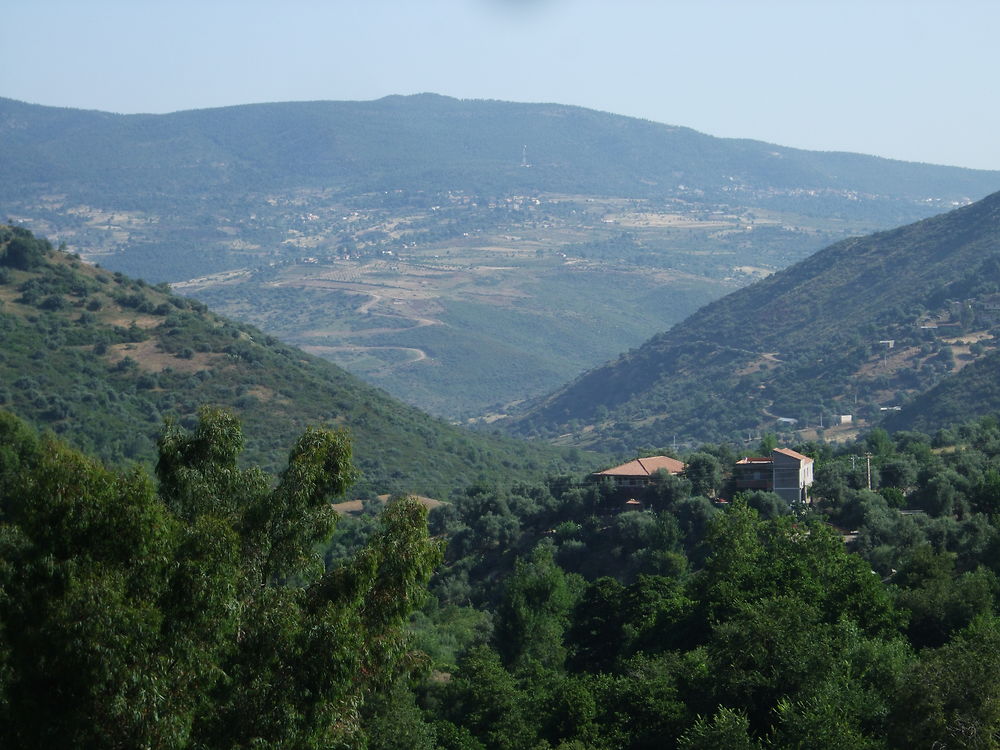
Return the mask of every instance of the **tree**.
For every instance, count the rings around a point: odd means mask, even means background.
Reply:
[[[895,447],[892,440],[887,431],[881,428],[875,428],[865,437],[865,443],[866,449],[877,457],[886,458],[893,455],[895,451]]]
[[[803,699],[796,700],[784,699],[780,701],[776,710],[778,725],[771,741],[771,746],[785,748],[809,748],[813,750],[840,750],[847,747],[856,750],[877,750],[885,747],[884,742],[864,734],[859,717],[866,699],[871,700],[872,696],[859,690],[850,682],[832,678],[826,680]]]
[[[477,738],[481,738],[487,747],[505,750],[518,750],[523,747],[530,747],[533,733],[525,721],[523,704],[526,698],[521,693],[514,678],[501,664],[498,654],[488,646],[479,646],[470,650],[460,662],[456,675],[443,689],[443,712],[456,724],[447,734],[458,735],[460,731],[456,727],[467,729]]]
[[[566,656],[563,635],[570,622],[570,614],[581,588],[578,577],[567,576],[554,561],[552,545],[543,543],[538,545],[527,560],[519,559],[507,584],[498,610],[494,636],[497,648],[506,666],[511,667],[522,666],[527,660],[534,660],[550,668],[562,667]]]
[[[689,480],[694,494],[710,498],[714,498],[717,490],[722,481],[722,469],[717,457],[707,453],[693,453],[687,460],[684,472],[685,478]]]
[[[160,441],[159,487],[141,470],[111,471],[49,437],[35,438],[9,417],[0,418],[0,698],[0,744],[12,747],[90,746],[153,747],[284,745],[315,747],[364,742],[360,710],[367,697],[386,688],[413,665],[403,627],[441,555],[440,546],[427,537],[424,508],[407,499],[390,505],[369,545],[341,567],[325,572],[316,549],[336,523],[329,501],[355,477],[346,433],[310,429],[296,444],[277,485],[257,468],[240,469],[236,463],[244,440],[237,420],[222,411],[204,410],[193,433],[168,425]]]
[[[969,625],[976,616],[992,611],[997,585],[994,573],[982,568],[956,576],[954,571],[956,554],[949,552],[937,552],[925,542],[912,550],[891,580],[898,588],[896,599],[897,606],[909,612],[907,634],[911,643],[918,648],[942,646],[953,633]]]
[[[588,585],[574,608],[572,626],[567,635],[567,640],[572,646],[568,665],[576,671],[604,672],[611,671],[615,665],[623,638],[622,630],[624,623],[623,608],[624,586],[611,577],[602,577]]]
[[[680,738],[677,745],[680,750],[759,750],[761,744],[750,737],[749,722],[744,714],[726,707],[720,707],[710,721],[700,716],[694,726]]]
[[[847,553],[840,538],[826,525],[817,522],[803,523],[788,515],[769,522],[761,521],[740,497],[736,497],[731,508],[711,521],[706,541],[711,551],[704,570],[692,581],[693,597],[698,600],[708,622],[723,622],[736,613],[744,611],[744,605],[776,596],[787,596],[799,599],[803,606],[817,606],[820,621],[828,623],[843,619],[852,621],[868,635],[895,632],[899,619],[887,591],[865,561]]]
[[[660,468],[651,477],[650,485],[644,494],[643,499],[649,507],[655,510],[673,509],[677,504],[691,495],[692,483],[685,477],[671,474]]]
[[[709,666],[699,678],[703,696],[698,709],[702,714],[718,704],[743,710],[754,732],[763,738],[773,724],[776,711],[782,710],[786,735],[800,738],[788,746],[810,746],[807,736],[835,747],[837,738],[879,734],[865,708],[884,693],[869,690],[871,645],[890,641],[897,634],[900,620],[881,581],[860,558],[847,553],[841,540],[822,524],[800,522],[787,515],[765,523],[738,497],[730,509],[711,524],[708,541],[712,551],[704,570],[692,580],[692,591],[700,601],[695,611],[702,624],[695,624],[693,632],[709,632],[703,649]],[[850,698],[853,706],[834,706],[833,693]],[[813,721],[819,734],[810,735]]]
[[[973,510],[980,513],[993,514],[1000,512],[1000,471],[992,467],[985,474],[982,481],[975,486],[971,494],[970,501]]]
[[[5,266],[21,270],[29,270],[41,264],[45,256],[51,252],[52,248],[48,241],[34,238],[28,230],[18,227],[5,227],[0,230],[0,266]]]
[[[770,491],[755,490],[743,493],[744,499],[748,506],[756,510],[762,519],[769,520],[791,513],[791,508],[785,500],[775,493]]]
[[[896,747],[917,747],[994,748],[1000,735],[1000,624],[994,615],[980,617],[951,641],[938,649],[927,649],[902,683],[892,721],[890,737]]]
[[[915,504],[926,511],[931,516],[944,516],[953,514],[956,503],[962,496],[953,482],[954,472],[947,472],[931,477],[915,494]]]
[[[765,433],[761,438],[758,448],[758,454],[765,456],[770,455],[773,450],[777,448],[777,437],[772,433]]]
[[[903,453],[884,462],[879,468],[880,485],[898,488],[905,491],[916,483],[918,472],[917,462],[912,455]]]

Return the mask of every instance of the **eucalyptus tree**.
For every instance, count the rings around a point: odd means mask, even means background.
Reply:
[[[193,432],[169,424],[160,438],[156,482],[142,470],[112,471],[48,436],[38,438],[11,416],[0,413],[0,744],[7,747],[351,747],[364,745],[363,706],[415,664],[403,628],[442,552],[427,535],[425,510],[412,500],[392,503],[383,514],[380,529],[362,551],[341,566],[325,571],[319,551],[337,521],[330,500],[345,491],[356,475],[346,432],[310,429],[297,441],[277,482],[257,468],[237,464],[244,438],[236,418],[207,408]]]

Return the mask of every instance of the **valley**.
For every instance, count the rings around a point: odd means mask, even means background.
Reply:
[[[427,94],[362,102],[296,102],[137,116],[55,109],[0,98],[0,161],[9,167],[0,185],[0,208],[6,217],[107,268],[174,288],[283,340],[331,360],[408,403],[453,422],[478,423],[520,413],[525,402],[536,399],[687,318],[704,304],[782,269],[843,238],[869,234],[970,203],[996,188],[995,173],[881,159],[854,154],[809,152],[754,141],[714,138],[692,130],[561,105],[462,100]]]
[[[539,476],[585,459],[578,450],[573,453],[465,431],[406,406],[331,363],[287,345],[253,327],[212,313],[200,302],[171,293],[168,288],[96,268],[23,229],[0,225],[0,409],[13,411],[32,424],[81,445],[109,464],[151,463],[165,422],[191,424],[206,404],[227,409],[259,436],[245,448],[248,458],[276,472],[288,461],[280,442],[309,426],[349,426],[358,451],[357,464],[363,472],[354,499],[385,493],[413,492],[444,498],[474,479],[462,469],[471,461],[478,465],[476,476]]]
[[[870,231],[871,223],[690,199],[635,199],[537,193],[492,200],[451,191],[434,196],[372,194],[345,196],[326,190],[298,190],[249,200],[240,212],[219,211],[185,227],[178,217],[149,211],[124,213],[50,203],[60,218],[47,222],[30,213],[23,215],[93,261],[171,283],[172,288],[345,368],[422,409],[458,422],[493,419],[678,322],[707,302],[788,265],[842,236]],[[143,247],[154,246],[163,235],[188,236],[199,249],[161,260],[145,257]],[[185,263],[207,272],[195,277],[181,277]],[[78,218],[75,226],[60,217]]]
[[[0,750],[959,750],[1000,750],[1000,139],[993,55],[1000,3],[650,2],[24,2],[6,3],[0,59]]]

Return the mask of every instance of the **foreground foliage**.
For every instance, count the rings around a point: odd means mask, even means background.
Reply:
[[[0,744],[6,747],[350,747],[364,745],[365,702],[414,666],[403,628],[441,554],[439,545],[428,538],[423,507],[405,499],[389,505],[368,544],[351,559],[326,572],[315,551],[337,522],[329,500],[343,492],[356,476],[346,433],[309,429],[292,448],[287,468],[275,483],[259,469],[236,466],[244,440],[237,420],[225,412],[204,409],[194,432],[169,425],[160,438],[156,483],[143,470],[112,471],[49,437],[38,438],[16,419],[0,411]]]
[[[751,493],[722,508],[694,495],[688,478],[660,476],[648,487],[617,493],[608,485],[551,481],[546,487],[471,488],[463,499],[434,511],[430,522],[451,537],[447,562],[430,586],[435,596],[416,623],[422,645],[449,678],[418,683],[414,695],[421,712],[381,736],[381,747],[606,749],[633,748],[994,748],[1000,746],[1000,668],[997,658],[1000,635],[1000,422],[983,418],[936,434],[874,431],[851,446],[799,445],[818,462],[812,508],[790,508],[771,493]],[[722,446],[703,446],[697,455],[732,465]],[[641,499],[643,511],[622,510],[625,497]]]
[[[622,496],[606,483],[581,486],[556,478],[541,487],[476,485],[432,516],[435,533],[451,539],[447,563],[429,585],[433,596],[420,604],[441,550],[428,537],[422,509],[405,501],[343,523],[331,542],[329,499],[353,480],[349,445],[341,432],[309,431],[298,441],[278,482],[235,464],[242,436],[232,416],[207,410],[193,433],[169,425],[160,438],[156,484],[141,471],[112,472],[5,416],[0,421],[0,736],[5,746],[212,747],[282,746],[453,749],[614,750],[621,748],[993,748],[1000,745],[1000,556],[1000,423],[990,417],[930,435],[876,431],[852,446],[798,445],[817,459],[814,507],[789,509],[770,493],[751,493],[722,508],[694,495],[688,478],[663,476],[637,494],[645,509],[622,511]],[[731,463],[722,446],[701,446],[701,463]],[[831,522],[851,530],[849,545]]]

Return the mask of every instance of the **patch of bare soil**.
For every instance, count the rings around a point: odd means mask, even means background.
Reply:
[[[918,359],[921,351],[917,346],[888,350],[873,357],[856,371],[855,377],[875,377],[881,374],[887,374],[894,373],[900,370],[919,366]]]
[[[105,320],[110,324],[124,327],[128,327],[134,322],[137,327],[147,330],[154,328],[164,322],[162,317],[147,315],[130,315],[122,313],[116,315],[106,316]]]
[[[161,372],[169,368],[176,372],[191,373],[220,366],[225,360],[227,355],[210,353],[196,353],[189,359],[180,358],[173,354],[161,351],[155,338],[142,342],[118,344],[108,347],[105,359],[113,365],[128,357],[135,361],[141,370],[148,372]]]
[[[351,500],[333,504],[333,508],[341,515],[356,515],[361,513],[363,508],[363,504],[361,500]]]
[[[363,509],[363,500],[350,500],[333,504],[333,508],[342,515],[356,515],[361,513]],[[445,502],[424,496],[413,495],[409,496],[429,510],[441,506]],[[383,505],[389,501],[390,494],[378,495],[378,499]]]
[[[856,420],[855,422],[847,424],[828,427],[824,428],[822,432],[822,439],[827,442],[838,443],[845,443],[857,439],[865,425],[862,420]],[[816,428],[810,428],[797,431],[796,433],[802,441],[814,441],[820,439],[820,431]]]
[[[736,375],[742,376],[756,373],[760,371],[782,363],[782,361],[777,356],[778,352],[773,352],[769,353],[762,353],[757,359],[750,362],[740,369],[735,372]]]

